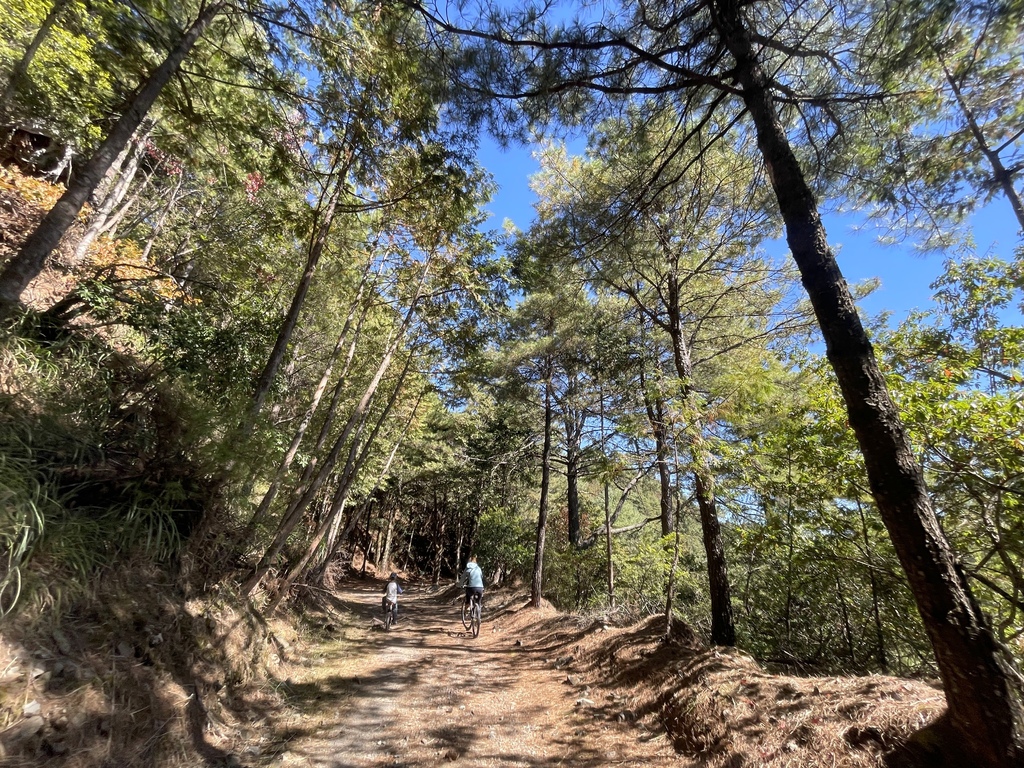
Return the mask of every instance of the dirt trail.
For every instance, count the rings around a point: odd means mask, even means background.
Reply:
[[[566,650],[555,643],[517,636],[513,616],[521,606],[486,604],[480,637],[474,639],[462,628],[457,606],[433,589],[410,587],[402,597],[399,622],[389,633],[371,625],[379,613],[380,584],[373,582],[344,589],[336,595],[352,613],[330,640],[311,649],[312,662],[294,673],[288,685],[291,702],[303,715],[300,727],[292,730],[281,765],[323,768],[453,765],[466,766],[671,766],[682,768],[689,763],[674,752],[663,732],[650,733],[642,725],[618,720],[601,691],[592,691],[585,682],[557,667]]]

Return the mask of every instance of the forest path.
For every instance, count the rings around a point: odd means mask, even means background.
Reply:
[[[521,606],[486,603],[480,637],[474,638],[464,630],[450,590],[444,594],[434,587],[408,587],[400,600],[399,621],[389,633],[372,623],[379,616],[382,582],[348,584],[335,595],[350,612],[343,628],[329,640],[309,649],[315,661],[293,674],[288,686],[291,702],[303,714],[302,727],[292,732],[281,764],[314,768],[360,768],[392,766],[523,766],[534,768],[561,766],[684,766],[689,763],[674,752],[663,732],[653,733],[638,725],[612,718],[583,681],[572,678],[554,664],[566,651],[555,643],[518,636],[514,628],[502,626]]]

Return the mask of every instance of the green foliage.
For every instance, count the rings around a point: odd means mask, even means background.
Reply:
[[[6,451],[0,455],[0,549],[6,558],[0,580],[0,616],[7,613],[17,604],[22,592],[22,570],[38,540],[42,536],[48,515],[46,510],[54,503],[33,472],[30,456],[27,450],[20,455]]]
[[[196,522],[203,485],[182,453],[188,409],[165,411],[165,395],[154,395],[153,384],[128,359],[94,343],[72,340],[40,342],[8,334],[2,344],[5,373],[18,385],[6,387],[0,428],[0,493],[4,499],[0,530],[6,559],[2,584],[2,608],[6,611],[23,604],[49,605],[87,587],[92,575],[136,555],[165,562],[179,551],[182,539]]]
[[[607,604],[607,588],[605,575],[606,559],[603,547],[596,546],[580,550],[565,544],[563,539],[560,546],[556,545],[546,550],[544,566],[544,597],[564,611],[585,612],[600,608]]]
[[[495,506],[488,506],[481,512],[477,525],[475,536],[477,543],[475,550],[478,554],[481,563],[485,563],[489,574],[500,572],[504,580],[514,583],[528,578],[532,564],[533,553],[532,542],[535,526],[518,510],[503,509]]]
[[[928,646],[900,567],[868,493],[864,470],[841,398],[829,380],[806,375],[800,381],[802,397],[790,403],[788,413],[776,415],[771,429],[754,440],[735,480],[748,490],[740,500],[741,522],[729,529],[734,581],[739,587],[738,627],[744,646],[760,657],[796,667],[861,671],[881,667],[905,673],[928,667]]]
[[[64,9],[55,26],[36,54],[24,80],[18,83],[11,112],[22,121],[49,126],[59,138],[83,151],[92,146],[102,137],[101,121],[120,94],[121,71],[114,65],[118,57],[110,49],[105,22],[116,10],[117,4],[101,0],[98,2],[72,2]],[[5,84],[12,69],[21,58],[53,3],[48,0],[4,0],[0,5],[0,70]]]
[[[614,550],[616,608],[628,619],[639,618],[664,612],[668,580],[674,556],[675,534],[659,538],[652,527],[639,536],[616,539]],[[697,630],[708,631],[710,610],[705,560],[699,534],[687,529],[693,527],[697,520],[691,518],[689,526],[684,525],[680,535],[680,557],[674,577],[675,590],[674,603],[676,614]]]
[[[8,557],[0,586],[0,609],[8,611],[28,585],[41,603],[66,574],[81,587],[96,570],[133,556],[170,560],[210,506],[209,478],[246,480],[218,509],[249,517],[253,488],[268,488],[300,422],[309,428],[269,515],[255,526],[257,544],[273,535],[302,468],[321,466],[333,441],[348,436],[338,455],[366,453],[355,479],[334,471],[282,552],[298,559],[337,489],[348,486],[347,509],[367,512],[350,543],[395,559],[398,565],[441,578],[474,549],[490,575],[526,580],[533,560],[544,398],[553,398],[555,455],[544,595],[566,610],[598,611],[607,607],[603,483],[624,498],[613,543],[616,607],[628,619],[662,611],[677,538],[661,536],[660,503],[684,510],[674,579],[676,611],[705,630],[710,603],[704,554],[691,495],[694,460],[706,460],[721,516],[741,643],[761,658],[822,669],[928,671],[928,647],[898,563],[874,509],[843,404],[820,357],[802,352],[808,315],[793,302],[793,275],[758,250],[776,230],[752,139],[700,91],[652,94],[592,123],[585,157],[549,145],[537,179],[539,223],[498,259],[480,209],[493,187],[473,158],[474,131],[451,120],[451,95],[427,29],[404,6],[376,4],[293,4],[260,21],[238,9],[212,26],[145,124],[138,169],[108,220],[109,231],[76,274],[74,291],[48,319],[53,325],[4,338],[0,451],[0,544]],[[780,115],[807,143],[798,150],[821,170],[820,190],[841,179],[843,203],[912,206],[925,218],[956,218],[996,188],[971,135],[935,87],[965,86],[990,138],[1019,173],[1017,24],[1001,16],[983,30],[979,7],[932,14],[926,2],[866,16],[788,15],[762,55],[789,92]],[[1020,265],[975,258],[952,261],[936,288],[940,309],[878,336],[877,343],[945,525],[1004,641],[1020,643],[1024,588],[1021,437],[1024,330],[1006,320],[1024,282]],[[70,3],[16,90],[14,115],[40,119],[86,151],[196,11],[190,3],[117,3]],[[232,441],[288,309],[307,254],[320,235],[324,249],[268,402],[247,440]],[[571,60],[552,55],[509,65],[507,85],[550,84],[576,65],[596,84],[606,63],[616,88],[629,73],[606,45]],[[0,71],[10,73],[50,7],[39,0],[0,2]],[[515,124],[561,112],[575,120],[606,101],[563,91],[560,100],[505,114]],[[847,46],[874,20],[884,23],[909,56]],[[394,341],[394,362],[350,433],[343,432]],[[686,55],[714,81],[721,52],[702,38]],[[688,39],[703,11],[665,24],[657,39]],[[907,64],[924,58],[912,98],[877,99],[903,86]],[[568,544],[566,508],[578,491],[582,544]],[[796,49],[854,51],[839,70],[825,56],[792,57]],[[323,232],[325,189],[342,189],[330,231]],[[664,8],[654,5],[630,21],[642,37]],[[611,27],[570,26],[564,39],[591,40]],[[321,378],[334,411],[307,412]],[[655,461],[672,475],[663,500]]]
[[[1021,586],[1024,580],[1024,518],[1022,514],[1024,454],[1019,425],[1024,417],[1024,326],[1011,306],[1021,298],[1020,265],[989,258],[950,262],[944,275],[935,284],[939,306],[930,313],[916,314],[882,339],[891,370],[889,380],[923,464],[943,527],[962,557],[977,594],[1001,636],[1021,653]]]
[[[871,26],[859,44],[863,53],[864,79],[875,82],[892,96],[879,100],[847,126],[848,167],[837,174],[851,205],[872,209],[881,228],[897,241],[914,234],[923,248],[945,247],[964,238],[963,225],[968,215],[996,196],[1009,198],[1020,226],[1024,226],[1019,196],[1022,144],[1018,127],[1022,87],[1020,4],[1015,1],[983,4],[914,1],[896,6],[874,5],[866,21]]]

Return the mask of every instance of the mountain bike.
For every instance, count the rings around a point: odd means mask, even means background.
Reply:
[[[477,637],[479,633],[482,611],[481,597],[473,593],[470,604],[467,608],[466,601],[462,601],[461,618],[464,628],[471,631],[473,637]]]
[[[384,620],[383,618],[385,632],[389,630],[397,618],[397,602],[393,603],[384,598],[383,602]]]

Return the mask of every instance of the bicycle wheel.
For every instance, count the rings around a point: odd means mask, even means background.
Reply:
[[[481,618],[481,613],[482,611],[480,602],[478,600],[474,600],[471,612],[471,631],[474,638],[479,635]]]
[[[464,600],[461,607],[461,620],[465,629],[469,630],[471,627],[472,611],[471,607],[467,608],[466,602]]]

